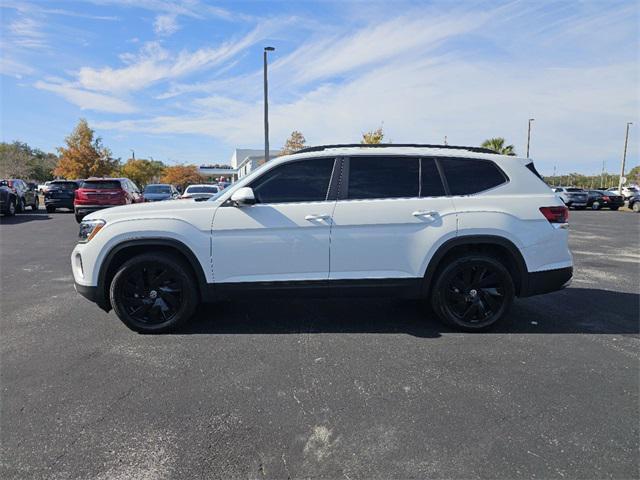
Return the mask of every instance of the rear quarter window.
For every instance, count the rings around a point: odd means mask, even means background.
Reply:
[[[449,188],[451,195],[470,195],[494,188],[507,182],[506,176],[492,161],[488,160],[461,158],[445,158],[440,160]]]

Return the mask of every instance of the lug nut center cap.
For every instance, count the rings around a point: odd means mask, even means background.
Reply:
[[[156,299],[158,294],[156,290],[151,290],[149,293],[149,298],[154,299]]]
[[[473,289],[472,288],[469,292],[469,295],[472,297],[476,297],[478,293],[477,290]]]

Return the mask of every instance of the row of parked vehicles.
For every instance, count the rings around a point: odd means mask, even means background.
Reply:
[[[567,207],[577,209],[585,209],[589,208],[595,210],[606,208],[613,210],[617,210],[628,202],[628,206],[636,212],[640,212],[640,190],[634,186],[624,186],[621,191],[616,187],[611,187],[607,189],[587,190],[576,187],[553,187],[553,191],[561,198]]]
[[[23,212],[28,206],[34,211],[39,208],[39,192],[43,193],[46,212],[53,213],[60,208],[73,210],[78,224],[89,213],[113,206],[176,199],[185,199],[206,200],[217,194],[229,184],[205,184],[189,185],[182,193],[175,185],[165,184],[149,184],[141,191],[136,184],[127,178],[90,178],[83,180],[56,180],[48,182],[41,186],[18,179],[0,180],[0,210],[8,216]]]

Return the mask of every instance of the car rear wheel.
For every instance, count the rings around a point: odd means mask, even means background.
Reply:
[[[635,202],[632,207],[632,210],[635,212],[640,212],[640,202]]]
[[[16,200],[14,199],[10,199],[8,203],[7,209],[5,213],[8,216],[14,216],[16,212]]]
[[[594,201],[591,207],[594,210],[599,210],[601,207],[600,203],[596,201]]]
[[[39,208],[39,199],[36,195],[34,202],[33,206],[32,204],[32,209],[33,211],[37,211]]]
[[[454,260],[441,270],[434,284],[431,301],[434,310],[441,320],[458,329],[471,332],[485,331],[493,327],[505,318],[513,302],[515,290],[512,278],[509,272],[499,260],[488,255],[470,254]]]
[[[198,304],[197,286],[189,266],[179,258],[168,254],[150,253],[137,256],[124,263],[118,270],[114,277],[109,289],[111,305],[118,316],[130,329],[141,333],[162,333],[170,331],[183,324],[192,317]]]

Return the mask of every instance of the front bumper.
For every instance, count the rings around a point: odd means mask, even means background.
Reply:
[[[97,304],[100,308],[108,312],[112,309],[110,303],[104,294],[103,290],[96,286],[88,286],[82,285],[74,281],[74,287],[75,291],[90,301]]]
[[[566,267],[564,268],[534,272],[530,272],[526,275],[525,284],[522,286],[519,297],[526,297],[553,292],[569,286],[573,275],[573,267]]]

